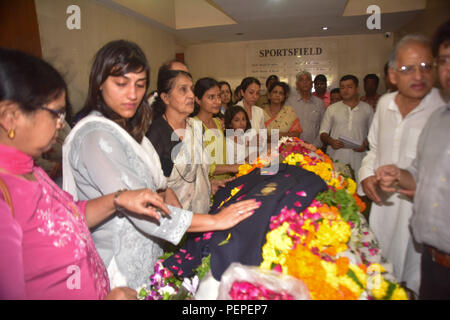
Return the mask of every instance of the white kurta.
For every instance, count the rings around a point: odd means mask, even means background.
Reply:
[[[370,126],[373,116],[373,109],[369,104],[360,101],[359,104],[352,109],[341,101],[330,106],[326,111],[320,127],[320,134],[325,133],[329,134],[332,139],[337,139],[342,135],[347,137],[362,144],[367,137]],[[359,169],[362,161],[367,152],[356,152],[348,148],[334,149],[330,146],[327,146],[327,152],[331,158],[345,164],[350,164],[355,173],[357,179]]]
[[[363,194],[360,182],[366,178],[373,175],[379,166],[387,164],[395,164],[401,168],[409,167],[416,155],[417,144],[420,133],[431,114],[437,109],[445,104],[436,88],[429,93],[419,105],[403,119],[395,102],[396,92],[386,94],[380,98],[369,132],[368,138],[371,149],[363,160],[359,173],[358,193]],[[420,250],[414,242],[408,225],[412,214],[412,201],[398,193],[388,194],[378,191],[383,201],[383,205],[372,204],[370,215],[370,225],[380,243],[382,255],[394,265],[394,273],[397,280],[401,282],[405,281],[407,287],[417,293],[420,285]]]
[[[251,118],[250,120],[252,129],[254,129],[258,131],[261,129],[265,129],[264,113],[263,109],[257,106],[252,106],[251,112],[252,112]],[[243,99],[236,104],[237,105],[242,107],[245,109],[244,105],[243,104]]]
[[[131,190],[143,188],[148,188],[154,191],[166,188],[167,182],[162,171],[158,155],[153,146],[145,136],[140,144],[132,138],[127,132],[114,122],[105,118],[99,112],[94,112],[79,121],[66,139],[63,148],[63,186],[65,190],[72,194],[75,199],[86,200],[92,199],[126,188]],[[148,277],[153,271],[154,264],[163,253],[163,239],[177,245],[191,223],[193,213],[182,209],[167,205],[171,213],[170,218],[163,216],[159,222],[141,215],[136,215],[126,212],[122,215],[115,214],[111,216],[92,230],[92,236],[99,254],[107,268],[111,287],[127,286],[135,289],[148,282]]]

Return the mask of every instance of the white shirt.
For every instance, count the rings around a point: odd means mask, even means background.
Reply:
[[[251,118],[250,120],[251,124],[251,128],[254,129],[258,131],[261,129],[265,129],[264,113],[263,109],[255,105],[256,106],[252,106],[251,111]],[[243,99],[236,104],[237,105],[242,107],[245,109],[244,105],[243,104]]]
[[[375,174],[376,169],[381,165],[394,164],[401,168],[408,168],[416,156],[418,138],[425,124],[432,113],[445,104],[437,89],[433,89],[424,98],[418,106],[403,118],[395,101],[398,92],[389,93],[382,96],[379,100],[368,136],[370,150],[363,160],[359,172],[358,193],[363,194],[360,184],[364,179]],[[420,252],[416,250],[409,228],[409,222],[413,209],[411,200],[397,193],[388,194],[378,191],[383,201],[383,206],[372,203],[370,215],[370,225],[380,243],[383,256],[393,263],[395,276],[399,282],[406,281],[407,287],[417,293],[420,285]]]
[[[329,134],[332,139],[337,139],[342,135],[352,139],[362,145],[363,141],[367,138],[368,133],[373,116],[373,108],[367,103],[360,101],[353,109],[341,101],[329,106],[326,111],[321,123],[320,134],[325,133]],[[327,146],[327,152],[331,158],[345,164],[350,164],[355,173],[356,177],[362,161],[367,152],[355,152],[353,149],[343,148],[335,150],[331,146]]]

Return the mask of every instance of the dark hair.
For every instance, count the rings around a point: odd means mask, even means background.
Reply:
[[[357,77],[353,75],[346,75],[342,77],[341,78],[339,82],[340,82],[348,80],[352,80],[355,84],[357,86],[359,85],[359,81]]]
[[[363,81],[365,84],[367,80],[372,79],[376,81],[377,87],[379,83],[379,77],[375,74],[368,74],[364,77]]]
[[[175,70],[165,69],[161,70],[161,67],[158,73],[157,86],[157,90],[158,94],[151,106],[153,111],[152,118],[156,119],[160,117],[165,113],[166,107],[164,102],[161,97],[161,94],[164,93],[168,94],[174,88],[175,81],[178,76],[183,75],[191,79],[192,79],[191,74],[181,70]]]
[[[254,83],[255,83],[259,86],[261,86],[261,84],[259,80],[257,78],[253,77],[247,77],[243,79],[240,85],[240,91],[241,89],[244,93],[250,85]]]
[[[144,53],[136,43],[123,40],[116,40],[108,43],[99,50],[95,56],[90,74],[88,96],[84,108],[79,112],[83,115],[87,115],[94,110],[101,112],[107,118],[115,122],[129,133],[136,141],[141,142],[145,133],[149,126],[151,118],[151,112],[146,99],[146,93],[148,89],[150,80],[149,76],[150,68]],[[131,72],[142,72],[145,71],[147,80],[146,85],[146,90],[134,116],[130,119],[124,119],[110,108],[104,101],[100,88],[109,76],[122,76]]]
[[[234,105],[232,106],[226,110],[224,118],[225,118],[224,123],[225,121],[225,129],[232,129],[231,127],[231,123],[234,116],[240,112],[243,112],[246,118],[246,122],[247,122],[245,130],[246,131],[249,129],[251,129],[251,125],[250,120],[247,113],[243,107],[236,105]]]
[[[268,85],[268,84],[270,81],[274,81],[278,82],[279,81],[279,77],[276,75],[271,75],[268,77],[267,78],[265,84],[267,89]]]
[[[330,91],[330,95],[333,94],[337,93],[340,94],[340,89],[339,88],[335,88]]]
[[[319,81],[323,81],[323,82],[327,83],[327,79],[325,75],[321,74],[320,74],[315,77],[313,82]]]
[[[18,104],[19,108],[25,113],[31,114],[43,106],[57,99],[62,93],[66,93],[66,109],[70,114],[70,106],[67,87],[65,81],[57,70],[48,63],[38,58],[17,50],[0,48],[0,101],[10,101]]]
[[[439,52],[439,48],[443,43],[445,47],[446,47],[450,45],[450,20],[447,20],[446,22],[441,25],[440,26],[436,31],[433,37],[432,44],[432,48],[433,54],[436,58],[437,57]]]
[[[218,82],[219,88],[220,89],[223,85],[227,85],[229,89],[230,93],[230,100],[228,104],[227,103],[227,108],[232,106],[233,104],[233,92],[229,83],[225,81],[220,81]]]
[[[215,79],[207,77],[199,79],[195,84],[194,89],[194,94],[197,99],[201,100],[205,93],[207,91],[214,87],[216,87],[220,88],[219,84]],[[192,117],[197,115],[200,109],[200,105],[196,102],[194,104],[194,111],[190,116]]]
[[[289,93],[289,87],[286,83],[278,81],[277,82],[273,82],[269,88],[268,89],[268,93],[271,93],[276,86],[282,87],[284,92],[285,98],[285,100],[282,102],[284,103],[286,99]],[[270,99],[268,99],[269,101],[270,104]]]

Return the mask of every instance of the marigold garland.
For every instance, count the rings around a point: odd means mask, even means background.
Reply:
[[[267,269],[275,269],[303,280],[308,287],[313,299],[359,299],[365,291],[371,297],[377,299],[407,299],[406,293],[399,285],[385,279],[382,274],[385,270],[380,265],[374,264],[367,266],[363,264],[359,265],[352,264],[348,258],[341,255],[349,249],[348,244],[353,228],[359,221],[358,211],[362,213],[365,209],[365,204],[356,194],[356,183],[351,178],[345,177],[333,171],[333,161],[319,150],[313,150],[302,145],[289,147],[282,143],[280,147],[280,153],[295,150],[296,152],[287,153],[283,162],[292,165],[299,166],[320,176],[329,186],[329,190],[317,196],[308,208],[301,212],[290,209],[284,208],[279,215],[272,218],[270,226],[271,230],[267,235],[267,241],[263,248],[263,261],[259,267]],[[296,141],[288,140],[287,143],[296,143]]]

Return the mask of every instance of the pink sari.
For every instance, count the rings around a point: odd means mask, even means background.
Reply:
[[[0,193],[0,299],[104,299],[109,290],[109,283],[107,273],[102,261],[98,255],[84,216],[87,201],[73,202],[72,196],[59,188],[40,167],[33,167],[33,162],[30,157],[10,147],[0,145],[0,167],[10,173],[0,172],[0,177],[6,184],[10,192],[15,213],[14,217]],[[32,172],[38,181],[30,181],[16,175]]]

